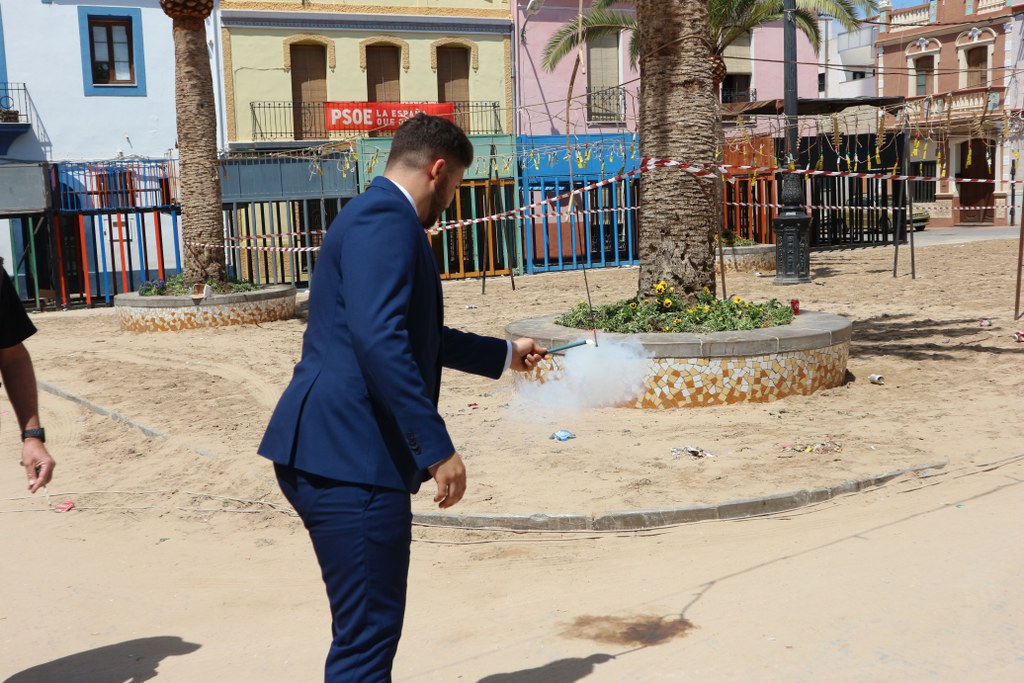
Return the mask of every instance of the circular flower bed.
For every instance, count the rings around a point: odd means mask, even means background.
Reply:
[[[652,297],[636,298],[596,308],[593,312],[584,302],[565,315],[552,315],[513,323],[506,328],[507,338],[530,337],[551,348],[591,336],[593,328],[610,330],[596,333],[598,344],[624,343],[642,348],[642,361],[625,397],[614,399],[621,407],[664,409],[774,400],[795,394],[809,394],[844,382],[853,325],[847,319],[831,314],[800,310],[796,300],[786,305],[776,300],[755,304],[736,297],[719,301],[706,289],[693,304],[679,304],[670,286],[663,282],[656,284]],[[573,380],[573,364],[557,357],[541,362],[524,380],[541,384],[562,379]],[[579,349],[578,353],[598,353],[593,350]]]
[[[143,296],[135,292],[115,296],[114,306],[118,311],[122,329],[142,332],[179,330],[183,329],[257,323],[289,318],[294,314],[296,293],[296,288],[291,284],[270,286],[255,291],[225,294],[206,292],[193,296]]]

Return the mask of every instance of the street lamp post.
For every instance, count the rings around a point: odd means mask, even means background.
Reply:
[[[773,222],[776,241],[776,274],[774,283],[778,285],[810,283],[811,279],[809,265],[809,232],[811,220],[802,208],[803,200],[803,181],[801,175],[784,172],[780,197],[783,208]],[[797,107],[797,67],[795,10],[797,0],[784,0],[783,36],[784,40],[784,112],[786,120],[786,131],[785,144],[788,162],[796,163],[799,158]]]

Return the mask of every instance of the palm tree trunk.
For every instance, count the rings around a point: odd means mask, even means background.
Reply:
[[[641,63],[640,136],[642,155],[697,163],[714,162],[720,127],[717,91],[712,71],[713,57],[708,41],[708,2],[693,0],[666,2],[662,0],[636,0]],[[716,176],[694,177],[671,168],[645,172],[640,181],[639,255],[641,264],[639,284],[641,296],[647,294],[660,279],[675,287],[677,298],[693,300],[705,286],[715,292],[713,237],[721,211],[721,182]]]
[[[216,114],[213,85],[204,22],[202,18],[186,16],[173,18],[173,32],[176,67],[175,80],[178,146],[180,163],[179,181],[182,210],[182,232],[185,242],[208,244],[223,244],[222,197],[217,153]],[[185,244],[184,270],[186,278],[195,281],[226,281],[226,272],[223,251]]]

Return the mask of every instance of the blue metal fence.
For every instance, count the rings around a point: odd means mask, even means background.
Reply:
[[[584,192],[579,192],[570,200],[564,199],[528,209],[523,216],[525,238],[524,263],[526,273],[549,272],[594,267],[637,265],[638,203],[638,177],[630,177]],[[521,205],[527,206],[636,169],[639,163],[638,142],[632,134],[577,136],[572,137],[573,152],[566,152],[564,136],[523,136],[518,139],[520,166],[519,180]]]

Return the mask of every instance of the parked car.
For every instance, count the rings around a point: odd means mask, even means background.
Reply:
[[[921,231],[925,229],[930,219],[930,213],[918,204],[914,203],[909,222],[915,231]],[[878,197],[869,198],[864,196],[850,198],[848,202],[849,206],[854,207],[875,207],[880,208],[878,203],[879,199]],[[895,197],[892,195],[887,196],[887,205],[884,211],[884,217],[891,221],[893,216],[892,208]],[[847,216],[850,210],[844,210],[844,219],[849,220]],[[860,211],[863,209],[856,209]]]

